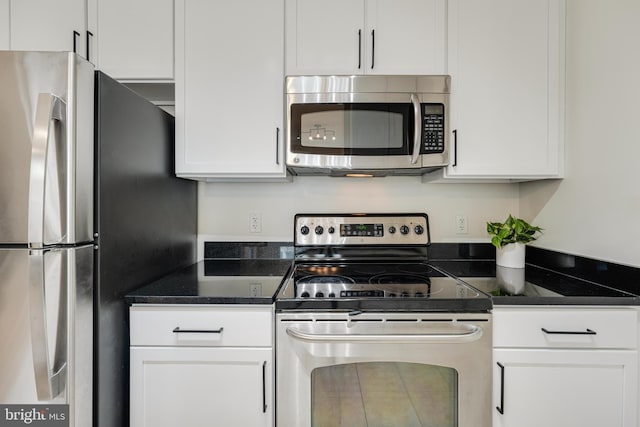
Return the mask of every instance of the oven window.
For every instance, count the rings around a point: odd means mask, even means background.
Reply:
[[[440,366],[412,363],[388,362],[365,362],[330,366],[314,369],[311,374],[312,400],[311,426],[316,427],[357,426],[414,427],[453,427],[457,426],[457,404],[458,398],[457,381],[457,373],[454,369]]]
[[[392,104],[362,103],[360,104],[293,104],[291,108],[291,120],[292,148],[295,152],[321,154],[362,155],[400,155],[409,153],[409,131],[413,125],[413,115],[410,104]]]

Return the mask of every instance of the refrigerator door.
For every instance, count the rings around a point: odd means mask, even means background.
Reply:
[[[67,249],[0,249],[0,357],[0,405],[51,404],[69,404],[70,426],[90,426],[92,416],[92,300],[93,246],[89,245]]]
[[[55,52],[28,52],[0,51],[0,173],[0,244],[39,247],[56,244],[74,244],[93,240],[93,96],[94,92],[93,66],[73,53]]]

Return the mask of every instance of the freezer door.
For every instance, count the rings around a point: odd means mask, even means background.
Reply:
[[[92,408],[92,306],[93,246],[84,246],[71,249],[36,250],[20,249],[0,249],[0,344],[0,405],[11,404],[69,404],[71,426],[91,426]]]
[[[93,109],[94,77],[92,65],[74,54],[59,52],[22,52],[0,51],[0,162],[0,244],[28,244],[32,247],[54,244],[72,244],[93,240]]]

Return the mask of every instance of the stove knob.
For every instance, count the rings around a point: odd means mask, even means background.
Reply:
[[[395,226],[390,226],[388,231],[389,231],[390,234],[395,234],[396,232],[397,231]]]
[[[324,231],[324,228],[321,226],[316,226],[315,229],[315,234],[318,235],[322,235]]]
[[[405,298],[409,297],[409,293],[405,291],[406,292],[402,292],[401,297]]]
[[[332,226],[328,228],[328,232],[329,234],[333,234],[335,232],[335,228]]]
[[[419,298],[420,298],[424,297],[424,293],[422,292],[416,292],[414,296],[414,297]]]
[[[423,234],[424,230],[424,227],[421,225],[416,225],[414,228],[414,232],[418,235],[419,235]]]
[[[332,293],[329,293],[328,297],[331,298],[335,298],[336,294],[335,296],[335,293],[331,292]]]
[[[311,295],[309,293],[305,291],[305,293],[304,291],[301,295],[302,298],[307,298]]]
[[[390,293],[389,292],[388,297],[393,298],[397,297],[396,296],[396,294],[394,293]]]
[[[400,228],[400,230],[401,234],[406,235],[409,233],[409,227],[405,225],[402,225]]]
[[[324,293],[322,292],[316,292],[315,296],[316,298],[320,298],[324,297]]]
[[[310,230],[308,226],[307,227],[306,225],[301,227],[300,232],[303,235],[308,235]]]

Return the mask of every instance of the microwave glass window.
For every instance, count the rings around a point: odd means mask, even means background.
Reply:
[[[357,363],[334,365],[314,369],[311,374],[311,427],[353,426],[425,426],[454,427],[458,426],[457,412],[458,390],[458,376],[456,370],[445,367],[425,364],[396,362],[365,362]]]
[[[410,135],[413,129],[414,115],[411,103],[371,103],[329,104],[291,104],[291,125],[292,151],[301,153],[359,155],[402,155],[409,154],[412,148]]]
[[[403,144],[403,117],[400,113],[381,111],[349,110],[341,111],[327,111],[307,113],[301,117],[301,145],[307,147],[320,147],[363,149],[372,148],[376,149],[395,148],[401,148]]]

